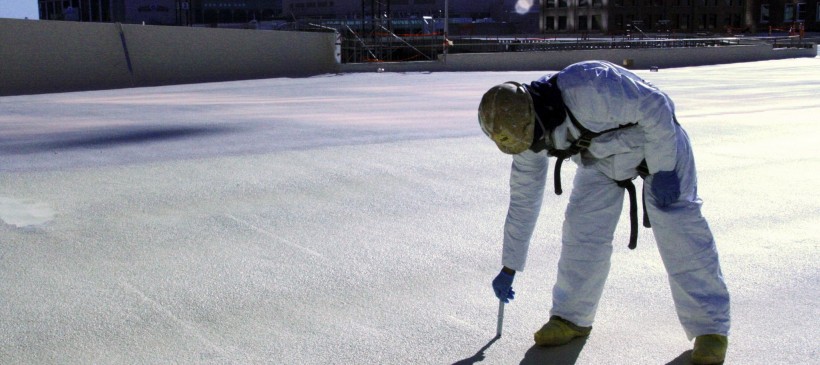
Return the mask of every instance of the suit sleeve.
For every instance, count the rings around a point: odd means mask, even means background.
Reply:
[[[510,178],[510,202],[504,228],[504,237],[502,259],[503,265],[517,271],[522,271],[525,266],[529,245],[541,207],[548,168],[548,160],[545,153],[536,153],[528,150],[522,153],[513,156],[513,160]]]
[[[655,90],[643,99],[638,108],[639,113],[638,124],[642,127],[646,141],[644,148],[644,155],[651,175],[659,171],[670,171],[675,170],[677,149],[676,138],[677,129],[674,119],[674,107],[670,99],[662,92]]]

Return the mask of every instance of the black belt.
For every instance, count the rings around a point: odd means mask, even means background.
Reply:
[[[625,180],[617,181],[618,186],[626,189],[629,195],[630,201],[630,238],[628,246],[629,249],[635,249],[637,245],[638,229],[637,206],[636,189],[631,179]],[[651,224],[647,213],[645,199],[645,187],[642,192],[643,216],[643,226],[647,228],[651,228]]]
[[[628,246],[629,249],[635,249],[637,246],[638,228],[637,197],[636,189],[632,181],[635,178],[631,179],[616,181],[617,185],[627,190],[630,201],[630,238]],[[563,159],[559,158],[556,162],[554,181],[555,193],[558,195],[562,194],[560,175],[560,169]],[[651,223],[649,219],[646,207],[645,191],[646,187],[644,186],[642,193],[643,219],[643,226],[647,228],[651,228]],[[636,169],[639,175],[643,180],[648,174],[648,168],[644,159]]]

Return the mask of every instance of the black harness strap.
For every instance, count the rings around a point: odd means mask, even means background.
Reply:
[[[646,208],[646,198],[645,200],[646,195],[645,191],[647,186],[642,187],[642,196],[643,218],[643,226],[646,228],[651,228],[651,224],[649,218]],[[645,180],[645,179],[649,174],[650,176],[648,166],[644,158],[637,168],[638,173],[641,178]]]
[[[560,173],[563,161],[574,155],[582,152],[589,148],[594,138],[606,133],[635,126],[638,123],[630,123],[599,132],[594,132],[584,127],[577,119],[568,108],[565,107],[566,112],[574,126],[579,130],[581,134],[579,138],[573,142],[568,148],[561,150],[553,148],[548,150],[548,154],[557,158],[554,171],[554,186],[556,195],[561,195],[563,191],[562,188]],[[637,208],[636,189],[630,178],[629,180],[617,181],[618,186],[626,189],[629,194],[630,200],[630,222],[631,226],[629,248],[634,249],[637,245]],[[639,174],[643,177],[649,174],[644,160],[638,168]],[[645,207],[645,197],[642,198],[644,209],[643,226],[650,227],[648,216]],[[642,175],[642,171],[647,171],[646,175]]]
[[[637,207],[636,190],[634,185],[631,179],[627,180],[617,181],[618,186],[626,189],[629,195],[630,199],[630,208],[629,212],[630,216],[630,238],[628,246],[629,249],[635,249],[637,245],[638,230],[637,215]]]
[[[555,165],[554,174],[554,190],[556,195],[560,195],[563,193],[561,183],[560,170],[561,172],[561,166],[564,160],[565,159],[559,158],[556,161]]]
[[[563,160],[567,159],[576,154],[580,153],[589,148],[594,138],[609,132],[630,127],[637,125],[637,123],[631,123],[622,125],[599,132],[594,132],[584,127],[577,119],[569,109],[565,107],[565,110],[572,123],[581,133],[580,137],[571,144],[567,149],[561,150],[553,148],[548,150],[549,155],[557,157],[554,173],[555,185],[555,191],[557,195],[561,195],[563,191],[561,187],[560,171]]]

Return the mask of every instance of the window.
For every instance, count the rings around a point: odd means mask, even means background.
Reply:
[[[760,23],[769,23],[770,19],[769,6],[769,4],[761,4],[760,19]]]
[[[551,16],[547,16],[545,19],[545,25],[544,23],[545,29],[546,30],[555,30],[555,17]]]
[[[579,16],[578,19],[578,23],[577,30],[584,31],[588,29],[587,18],[587,16]]]
[[[601,28],[600,21],[601,23],[601,16],[599,15],[595,15],[591,16],[592,23],[591,24],[591,29],[594,30],[600,30]]]
[[[141,6],[137,8],[138,13],[139,12],[169,12],[170,10],[168,7],[155,5],[152,5],[148,6]]]
[[[817,4],[816,15],[816,20],[819,21],[820,21],[820,3]]]
[[[671,29],[672,25],[672,21],[668,19],[658,19],[657,22],[656,26],[656,30],[662,32],[669,32]]]
[[[806,20],[806,18],[807,8],[806,3],[797,3],[797,10],[796,17],[798,22],[802,22]]]
[[[624,22],[623,15],[615,15],[614,17],[615,29],[624,29]]]
[[[558,30],[566,30],[567,28],[567,17],[565,16],[559,16],[558,19]]]
[[[786,4],[784,10],[784,21],[785,23],[789,23],[794,21],[794,17],[795,9],[794,4]]]

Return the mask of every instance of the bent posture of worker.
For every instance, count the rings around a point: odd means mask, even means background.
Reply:
[[[571,65],[554,75],[526,84],[510,82],[495,86],[484,94],[479,107],[479,121],[482,129],[504,153],[511,154],[510,202],[505,224],[501,271],[492,283],[496,296],[505,302],[513,298],[512,283],[516,272],[524,269],[530,240],[541,208],[547,174],[549,155],[558,157],[558,167],[563,159],[570,158],[578,165],[563,223],[562,246],[549,321],[534,335],[536,344],[544,346],[564,345],[574,338],[589,336],[610,266],[613,236],[622,210],[625,190],[638,175],[644,178],[643,206],[666,269],[677,314],[688,338],[695,341],[692,359],[695,364],[720,363],[725,359],[730,323],[729,294],[723,279],[713,236],[701,210],[701,201],[698,196],[694,158],[688,136],[675,117],[675,107],[668,95],[628,70],[608,62],[588,61]]]

